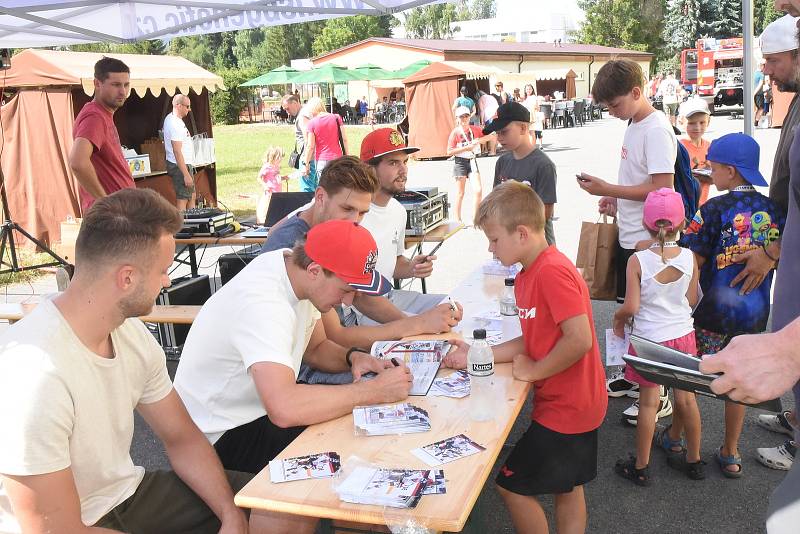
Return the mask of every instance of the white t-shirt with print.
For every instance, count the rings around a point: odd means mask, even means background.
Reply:
[[[376,268],[381,275],[390,280],[394,277],[394,273],[398,256],[403,255],[405,251],[405,232],[407,217],[406,210],[396,198],[391,198],[388,204],[384,207],[371,203],[368,213],[364,217],[360,224],[370,232],[375,240],[378,248],[378,256]]]
[[[0,339],[0,474],[23,476],[45,474],[71,468],[80,502],[82,523],[92,525],[135,492],[144,475],[144,469],[133,464],[130,449],[134,428],[133,410],[139,404],[149,404],[163,399],[172,389],[165,363],[164,352],[139,319],[129,319],[111,333],[115,358],[103,358],[86,348],[53,303],[47,298],[25,318],[11,327]],[[0,480],[0,532],[19,532],[20,528],[12,514],[10,502]]]
[[[626,186],[634,186],[649,182],[651,174],[673,173],[677,152],[677,139],[667,118],[663,113],[652,112],[640,122],[633,122],[627,127],[624,137],[618,176],[618,184]],[[618,199],[619,244],[624,248],[633,249],[638,241],[650,239],[650,235],[643,226],[643,201]]]
[[[173,112],[165,117],[163,129],[163,134],[166,156],[166,160],[173,163],[177,163],[172,144],[172,141],[178,141],[182,143],[181,148],[181,152],[184,158],[184,163],[191,166],[194,162],[194,149],[191,136],[183,120],[178,118]]]
[[[175,378],[175,387],[193,420],[212,444],[226,431],[249,423],[267,414],[249,371],[252,365],[262,362],[278,363],[292,369],[296,378],[312,332],[320,314],[309,300],[298,300],[289,281],[284,256],[289,250],[279,249],[259,256],[217,292],[203,305],[188,334]]]

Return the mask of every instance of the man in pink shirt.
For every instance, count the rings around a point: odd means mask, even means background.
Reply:
[[[74,142],[69,159],[70,166],[80,185],[80,199],[82,211],[86,212],[96,200],[121,189],[135,187],[129,167],[123,155],[119,136],[113,120],[113,113],[122,106],[127,98],[130,87],[130,70],[122,61],[104,56],[94,66],[94,99],[82,108],[75,120],[73,134]]]

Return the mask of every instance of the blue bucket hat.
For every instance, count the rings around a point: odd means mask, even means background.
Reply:
[[[760,148],[757,142],[750,136],[740,133],[731,133],[714,140],[711,144],[706,157],[707,161],[714,162],[735,167],[745,180],[755,186],[765,186],[769,185],[759,170]]]

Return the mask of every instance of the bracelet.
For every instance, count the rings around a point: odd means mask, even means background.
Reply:
[[[366,350],[358,347],[351,347],[346,353],[345,359],[348,366],[348,367],[352,368],[352,365],[351,356],[353,352],[359,352],[368,353],[370,352]]]
[[[772,261],[776,263],[778,263],[779,259],[771,256],[767,249],[768,244],[763,244],[762,247],[762,249],[767,257]]]

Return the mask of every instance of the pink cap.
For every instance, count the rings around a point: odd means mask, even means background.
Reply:
[[[653,231],[658,231],[658,227],[656,223],[661,220],[669,221],[670,225],[666,230],[673,230],[681,225],[685,220],[685,214],[683,200],[681,194],[669,188],[661,188],[648,194],[644,203],[643,218],[644,225],[649,229]]]

